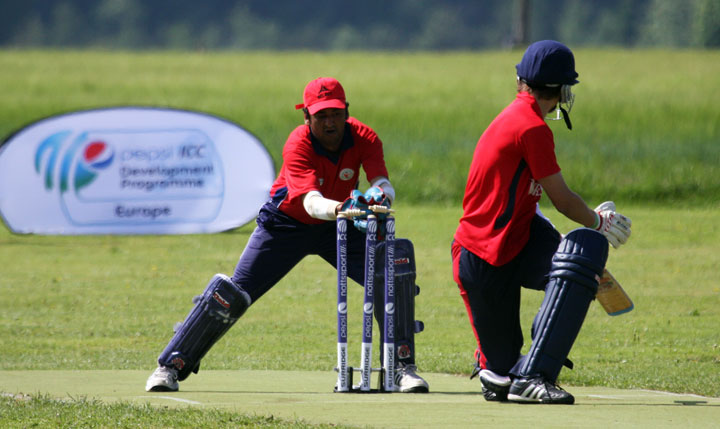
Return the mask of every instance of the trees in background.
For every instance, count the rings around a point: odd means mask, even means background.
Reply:
[[[310,3],[291,0],[210,0],[203,2],[184,0],[26,0],[22,2],[8,1],[0,3],[0,47],[93,47],[127,49],[161,48],[184,49],[297,49],[330,50],[376,49],[405,50],[485,49],[524,45],[533,40],[553,38],[574,46],[639,46],[716,48],[720,46],[720,2],[716,0],[616,0],[590,1],[572,0],[450,0],[366,0],[362,2],[343,0],[316,0]]]

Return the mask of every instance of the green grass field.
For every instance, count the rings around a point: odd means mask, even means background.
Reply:
[[[398,233],[415,242],[421,292],[416,316],[424,321],[427,330],[416,338],[421,372],[468,376],[475,343],[451,272],[449,247],[459,214],[465,176],[474,144],[488,123],[514,96],[514,66],[522,52],[429,54],[205,53],[124,53],[41,51],[1,51],[0,80],[5,83],[0,100],[0,135],[5,135],[36,119],[76,109],[122,104],[171,106],[209,112],[238,122],[264,141],[279,167],[280,148],[290,130],[301,121],[294,108],[307,81],[320,75],[336,75],[347,88],[352,114],[374,127],[383,139],[393,181],[398,191]],[[581,50],[576,53],[581,82],[572,116],[575,129],[569,132],[561,122],[552,124],[566,181],[592,205],[612,198],[633,221],[633,236],[627,246],[610,252],[609,267],[635,300],[634,312],[610,318],[594,303],[571,355],[577,369],[561,373],[561,384],[572,387],[644,389],[720,397],[720,287],[716,272],[720,262],[720,229],[717,218],[720,190],[719,109],[711,95],[720,92],[720,52]],[[157,356],[170,337],[173,324],[183,318],[214,272],[231,273],[251,230],[251,225],[215,235],[159,236],[20,236],[0,227],[0,371],[142,371],[137,387],[140,393]],[[255,305],[202,362],[208,372],[241,370],[330,371],[335,360],[334,270],[322,261],[309,258]],[[313,424],[291,416],[282,422],[231,411],[204,411],[186,416],[167,409],[150,417],[145,407],[132,404],[109,405],[79,398],[69,402],[54,402],[38,391],[31,400],[1,397],[0,420],[10,427],[24,427],[23,420],[42,426],[68,426],[70,421],[55,417],[92,409],[83,421],[89,426],[217,427]],[[528,290],[523,299],[522,318],[527,330],[543,296]],[[563,233],[573,226],[547,206],[544,210]],[[497,423],[517,412],[506,407],[492,416]],[[360,303],[361,287],[351,288],[351,302]],[[613,412],[633,414],[632,407],[617,407]],[[203,372],[189,380],[203,381]]]
[[[339,78],[347,90],[351,114],[375,128],[384,142],[388,166],[399,193],[406,201],[455,205],[461,198],[472,149],[486,126],[515,96],[515,65],[522,55],[521,51],[435,54],[379,53],[326,54],[302,52],[268,53],[119,53],[59,51],[0,51],[0,78],[5,84],[0,99],[0,137],[36,119],[71,110],[113,105],[158,105],[204,111],[235,121],[263,140],[279,167],[281,148],[289,132],[301,122],[301,113],[293,110],[307,81],[326,74]],[[576,103],[571,115],[575,128],[569,132],[561,121],[552,122],[560,164],[567,180],[592,201],[677,202],[712,205],[720,199],[720,155],[716,147],[720,131],[720,112],[712,95],[720,92],[720,51],[577,50],[576,61],[581,83],[575,87]]]
[[[12,235],[4,229],[0,235],[0,259],[4,261],[0,283],[0,334],[5,348],[0,358],[0,371],[117,369],[119,375],[129,370],[145,370],[132,381],[138,397],[157,355],[171,336],[172,325],[183,318],[191,306],[190,298],[201,292],[208,278],[216,272],[231,272],[251,229],[247,226],[235,231],[216,235],[54,237]],[[714,209],[669,209],[628,206],[625,211],[634,221],[634,234],[628,246],[612,251],[608,265],[633,298],[637,309],[625,315],[609,318],[597,304],[592,305],[586,322],[570,356],[577,366],[573,371],[564,370],[559,381],[573,393],[573,386],[585,386],[656,390],[720,397],[720,346],[716,329],[720,320],[720,291],[714,270],[720,263],[718,244],[720,234]],[[201,384],[212,370],[301,370],[330,372],[335,360],[334,270],[318,258],[308,258],[266,296],[259,300],[203,361],[203,371],[189,380]],[[467,393],[466,379],[471,369],[474,342],[466,314],[450,274],[449,243],[458,215],[457,209],[397,204],[399,233],[414,240],[419,264],[418,281],[423,290],[417,301],[417,316],[427,324],[425,332],[417,336],[418,362],[423,373],[443,373],[463,376],[452,385]],[[523,299],[522,319],[528,330],[542,295],[528,290]],[[350,302],[358,304],[350,333],[359,339],[361,287],[351,288]],[[244,389],[249,381],[242,377],[226,385],[212,384],[214,390]],[[557,214],[547,210],[562,231],[570,227]],[[351,361],[359,361],[359,346],[351,349]],[[619,407],[618,412],[634,413],[631,407]],[[102,378],[113,386],[113,376]],[[325,379],[330,390],[332,374]],[[477,394],[477,404],[484,404]]]

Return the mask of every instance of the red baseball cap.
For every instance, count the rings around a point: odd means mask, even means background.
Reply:
[[[304,103],[296,105],[296,109],[308,108],[308,113],[312,115],[321,110],[329,108],[337,108],[344,109],[346,106],[345,92],[342,86],[336,79],[328,77],[321,77],[309,82],[305,88],[303,98]]]

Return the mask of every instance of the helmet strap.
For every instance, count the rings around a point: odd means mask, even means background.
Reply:
[[[558,108],[562,114],[563,119],[566,125],[569,130],[572,130],[572,124],[569,117],[569,113],[562,107],[558,104]]]

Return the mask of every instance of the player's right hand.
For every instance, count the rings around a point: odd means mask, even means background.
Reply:
[[[631,220],[625,216],[616,212],[616,208],[614,202],[610,201],[606,201],[597,207],[594,211],[598,214],[599,220],[599,224],[595,229],[603,234],[614,248],[618,248],[628,240],[631,234]]]

